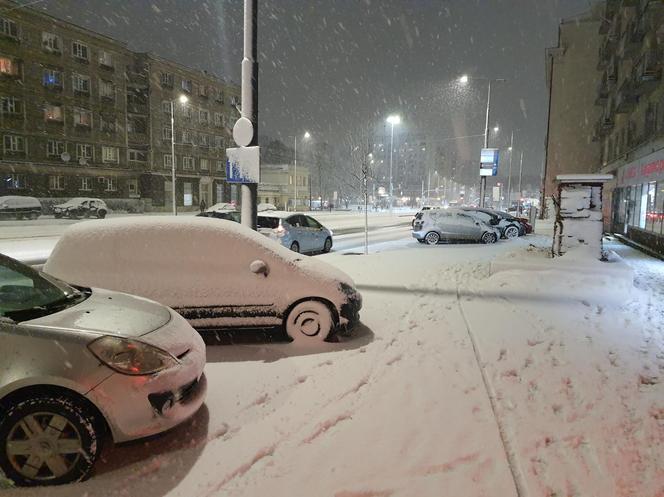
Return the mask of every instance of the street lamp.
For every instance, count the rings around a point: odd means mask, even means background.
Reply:
[[[484,149],[489,148],[489,127],[490,113],[491,95],[492,83],[497,82],[506,82],[506,79],[498,78],[469,77],[468,75],[462,75],[457,80],[459,84],[464,85],[468,83],[472,80],[484,81],[488,82],[488,90],[486,111],[486,115],[484,141]],[[486,180],[486,176],[481,176],[480,181],[480,207],[485,207]],[[493,130],[496,132],[500,129],[496,126]]]
[[[400,124],[401,120],[400,115],[390,115],[386,120],[391,126],[390,164],[389,183],[389,211],[392,212],[393,206],[393,152],[394,130],[394,126]]]
[[[171,100],[171,137],[171,158],[172,166],[171,164],[172,182],[172,212],[174,216],[177,216],[176,193],[176,167],[175,144],[174,112],[175,105],[175,101]],[[181,104],[184,105],[188,102],[188,97],[185,95],[180,95],[178,99]]]
[[[294,210],[297,211],[298,188],[297,179],[297,134],[294,137],[294,182],[295,186],[294,193]],[[303,134],[303,139],[308,139],[312,136],[308,131]]]

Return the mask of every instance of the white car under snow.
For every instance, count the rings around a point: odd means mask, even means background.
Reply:
[[[215,218],[161,217],[119,218],[103,222],[89,221],[70,226],[57,243],[44,268],[46,273],[77,285],[111,289],[149,298],[173,308],[182,315],[200,332],[237,327],[257,328],[283,325],[286,332],[294,341],[305,342],[325,340],[338,329],[348,329],[358,321],[362,300],[350,277],[341,271],[319,260],[295,253],[262,235],[233,222]]]

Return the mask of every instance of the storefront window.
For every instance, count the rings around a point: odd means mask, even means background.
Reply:
[[[655,208],[656,186],[656,182],[649,182],[645,190],[646,200],[646,212],[645,229],[648,231],[654,231],[654,222],[657,215]]]
[[[663,229],[664,221],[664,181],[659,181],[656,186],[655,213],[655,217],[653,226],[653,230],[655,233],[664,234],[664,227]]]
[[[637,203],[639,207],[638,227],[645,230],[646,222],[647,207],[648,191],[648,183],[643,183],[645,184],[637,186],[637,193],[639,194],[637,197]]]

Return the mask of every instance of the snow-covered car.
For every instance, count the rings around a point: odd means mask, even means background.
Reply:
[[[442,209],[425,211],[420,219],[414,223],[412,236],[421,243],[435,245],[444,240],[467,240],[481,242],[487,244],[496,243],[500,237],[500,230],[474,217],[466,211],[458,209]]]
[[[314,253],[319,252],[328,253],[333,245],[333,232],[311,217],[300,213],[273,211],[258,212],[257,221],[258,231],[263,234],[295,252],[308,253]]]
[[[411,226],[414,226],[415,222],[419,219],[421,219],[424,212],[430,210],[443,208],[439,206],[423,206],[414,216],[411,222]]]
[[[512,216],[490,209],[464,207],[463,210],[477,219],[498,229],[502,238],[512,239],[518,237],[524,233],[522,225]]]
[[[241,213],[236,210],[217,210],[209,211],[210,210],[199,213],[195,216],[199,217],[203,217],[219,219],[227,220],[239,223],[241,222]]]
[[[67,217],[72,219],[95,217],[101,219],[105,218],[109,210],[106,204],[103,200],[96,198],[88,198],[81,197],[77,198],[73,198],[66,202],[53,207],[53,211],[55,218]]]
[[[25,196],[4,196],[0,198],[0,219],[14,218],[15,219],[37,219],[42,213],[42,207],[40,202],[37,198]]]
[[[202,339],[183,318],[172,310],[155,302],[125,294],[88,287],[74,287],[0,254],[0,444],[0,470],[18,485],[60,484],[83,479],[88,475],[101,451],[103,441],[109,436],[115,442],[123,442],[163,432],[185,421],[199,409],[205,399],[206,381],[203,372],[206,354]]]
[[[44,268],[45,272],[79,285],[102,287],[143,296],[174,308],[202,333],[223,329],[243,327],[252,329],[282,326],[289,337],[298,342],[323,341],[339,330],[349,330],[358,322],[362,299],[351,278],[341,271],[319,260],[298,254],[254,231],[234,222],[196,217],[156,217],[120,218],[103,222],[91,221],[70,226],[57,243]]]
[[[276,211],[277,207],[273,204],[269,203],[259,203],[257,207],[257,211],[260,212]]]

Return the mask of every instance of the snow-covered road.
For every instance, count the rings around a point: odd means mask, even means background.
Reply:
[[[364,296],[363,324],[353,339],[315,349],[298,349],[286,343],[208,347],[209,393],[205,408],[188,424],[152,440],[106,449],[95,476],[86,483],[55,489],[6,491],[6,495],[71,496],[285,496],[302,495],[343,497],[414,496],[561,496],[661,497],[664,493],[664,354],[661,289],[664,285],[662,263],[637,254],[632,248],[615,246],[636,271],[636,289],[618,305],[603,303],[603,295],[613,290],[605,282],[583,279],[585,298],[577,298],[560,286],[577,284],[576,275],[503,273],[489,278],[490,260],[514,251],[519,255],[550,243],[545,237],[533,236],[492,246],[464,245],[422,246],[413,241],[388,242],[389,248],[407,247],[365,256],[332,253],[322,258],[352,274]]]

